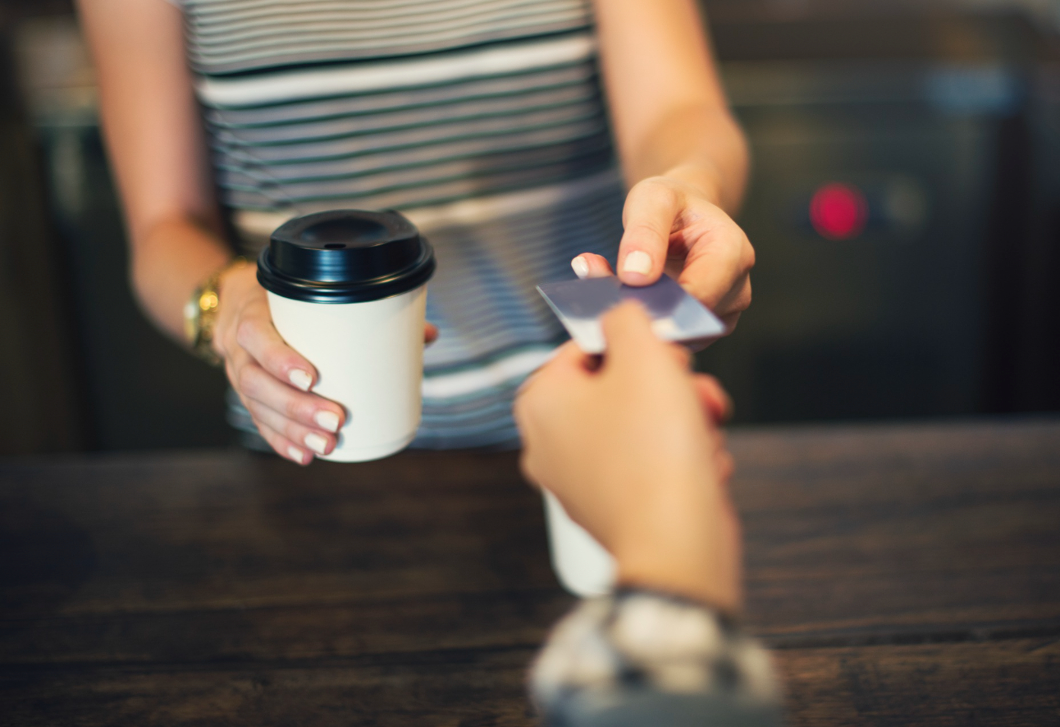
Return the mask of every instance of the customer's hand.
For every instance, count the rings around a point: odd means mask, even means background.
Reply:
[[[223,357],[228,378],[264,438],[278,454],[300,464],[309,464],[315,454],[329,454],[336,445],[336,434],[344,422],[346,413],[339,404],[310,393],[317,380],[317,373],[312,364],[286,344],[272,323],[266,293],[257,281],[255,265],[235,267],[222,277],[219,290],[220,304],[214,340],[214,348]],[[428,324],[424,339],[431,341],[437,337],[437,328]]]
[[[617,258],[618,274],[623,283],[638,286],[654,283],[665,271],[720,318],[730,333],[751,301],[750,272],[755,262],[755,252],[746,235],[724,210],[714,204],[695,186],[671,177],[661,176],[646,179],[633,186],[628,194],[623,211],[624,233]],[[579,277],[597,277],[614,274],[606,258],[590,253],[583,253],[575,258],[572,265]]]
[[[524,441],[522,468],[531,481],[555,494],[569,514],[617,558],[619,583],[666,590],[703,600],[731,612],[740,606],[740,563],[738,526],[725,484],[733,466],[715,421],[727,409],[727,399],[714,380],[688,372],[687,356],[654,336],[647,313],[636,303],[625,303],[604,316],[603,326],[608,348],[600,367],[570,343],[528,381],[516,401],[515,413]]]

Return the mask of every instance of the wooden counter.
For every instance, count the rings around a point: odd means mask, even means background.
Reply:
[[[523,692],[523,670],[553,621],[574,603],[556,585],[548,561],[540,497],[520,481],[514,454],[411,453],[367,465],[315,464],[305,470],[274,458],[218,451],[0,463],[0,725],[182,724],[448,726],[524,725],[532,723]],[[749,626],[770,644],[787,685],[789,725],[1036,725],[1060,723],[1060,420],[745,430],[729,436],[739,469],[732,488],[745,524]]]

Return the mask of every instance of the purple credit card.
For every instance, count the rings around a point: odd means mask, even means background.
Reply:
[[[719,319],[671,278],[664,275],[655,284],[641,287],[625,286],[614,276],[582,280],[572,280],[542,285],[537,288],[580,348],[588,354],[602,354],[606,346],[599,319],[603,313],[626,299],[636,299],[644,305],[653,319],[653,330],[662,340],[684,343],[700,342],[724,335],[725,327]]]

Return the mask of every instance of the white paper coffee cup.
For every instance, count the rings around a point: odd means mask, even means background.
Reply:
[[[611,554],[585,530],[571,519],[557,498],[551,492],[543,491],[551,557],[554,571],[562,586],[571,593],[584,598],[605,595],[613,589],[615,576],[615,563]]]
[[[413,439],[420,422],[426,288],[422,286],[414,291],[372,302],[326,305],[293,300],[268,292],[268,298],[274,324],[285,341],[314,365],[319,376],[313,392],[346,408],[346,420],[339,432],[337,445],[331,453],[320,458],[333,461],[358,462],[386,457],[406,447]]]
[[[342,405],[347,414],[334,451],[320,458],[354,463],[381,458],[401,450],[412,441],[420,422],[426,292],[426,282],[434,270],[433,250],[409,221],[398,213],[339,210],[294,218],[276,230],[259,260],[258,277],[267,292],[273,323],[286,342],[313,364],[319,374],[313,392]]]

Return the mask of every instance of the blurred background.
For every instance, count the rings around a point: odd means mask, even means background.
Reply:
[[[753,305],[735,334],[699,355],[698,367],[719,376],[735,397],[738,424],[835,420],[896,419],[1060,411],[1060,0],[703,0],[733,106],[749,134],[754,154],[753,184],[739,220],[757,249]],[[223,417],[224,376],[187,355],[153,329],[136,309],[127,281],[122,222],[100,140],[93,75],[70,3],[63,0],[0,1],[0,454],[172,448],[231,444],[234,438]]]

